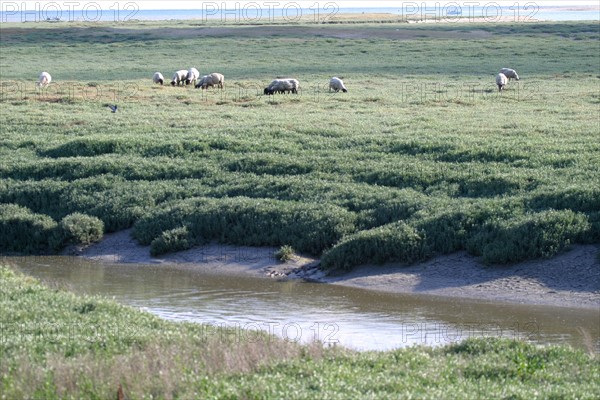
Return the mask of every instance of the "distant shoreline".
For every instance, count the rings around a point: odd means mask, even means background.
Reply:
[[[387,14],[392,17],[403,20],[424,20],[437,21],[441,23],[458,21],[464,19],[474,22],[484,20],[491,23],[509,20],[516,22],[553,21],[573,21],[600,20],[600,7],[587,5],[540,6],[534,9],[526,3],[516,8],[512,6],[497,7],[485,6],[455,8],[448,6],[431,7],[424,9],[389,7],[355,7],[333,8],[324,3],[317,8],[260,8],[241,5],[231,10],[218,8],[194,9],[137,9],[133,8],[121,9],[61,9],[59,4],[53,8],[32,10],[8,9],[0,12],[0,23],[43,22],[126,22],[137,21],[144,22],[155,21],[188,20],[214,22],[220,19],[225,23],[267,23],[282,19],[291,23],[312,21],[318,23],[326,23],[347,15],[359,16],[365,14]]]

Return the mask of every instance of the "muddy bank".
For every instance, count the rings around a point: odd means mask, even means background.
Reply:
[[[598,308],[600,317],[600,265],[596,258],[599,246],[575,246],[572,250],[548,260],[533,260],[506,266],[485,266],[474,257],[462,252],[439,257],[411,266],[403,266],[395,264],[362,266],[343,276],[323,278],[326,282],[391,292],[413,293],[514,303],[591,308]]]
[[[485,301],[600,309],[600,265],[596,255],[600,249],[599,245],[575,246],[570,250],[552,259],[527,261],[507,266],[484,266],[478,259],[463,252],[438,257],[415,265],[407,266],[399,264],[365,265],[339,276],[327,276],[317,268],[318,260],[305,257],[296,257],[286,263],[280,263],[273,255],[275,248],[254,248],[213,244],[159,257],[150,257],[149,246],[140,246],[130,235],[130,230],[107,235],[101,242],[75,253],[80,256],[108,263],[162,264],[177,265],[187,269],[194,269],[217,274],[249,275],[275,279],[307,279],[320,282],[395,293],[406,293],[481,300]]]

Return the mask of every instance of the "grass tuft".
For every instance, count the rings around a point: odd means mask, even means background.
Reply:
[[[281,262],[286,262],[292,259],[294,255],[295,251],[292,246],[286,245],[282,245],[274,254],[275,257]]]

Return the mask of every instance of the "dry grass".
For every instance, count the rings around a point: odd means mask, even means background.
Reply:
[[[0,369],[0,374],[13,375],[11,393],[20,394],[25,398],[31,394],[30,388],[44,388],[50,380],[54,388],[51,392],[62,398],[86,398],[93,393],[100,394],[106,398],[113,398],[120,384],[126,398],[159,398],[163,399],[196,398],[190,383],[223,375],[254,373],[264,366],[305,358],[317,361],[322,359],[326,351],[331,355],[333,350],[324,350],[322,344],[316,343],[306,346],[301,346],[261,334],[250,340],[235,340],[238,333],[232,332],[215,331],[216,336],[203,340],[190,340],[184,337],[179,342],[166,344],[160,338],[140,348],[136,348],[124,354],[107,358],[91,353],[69,357],[58,353],[49,354],[42,369],[39,363],[26,356],[17,357],[10,369],[4,364]]]
[[[578,327],[577,329],[580,333],[583,339],[583,342],[587,350],[588,354],[592,357],[597,357],[599,353],[598,354],[599,349],[597,349],[592,336],[589,331],[582,327]]]

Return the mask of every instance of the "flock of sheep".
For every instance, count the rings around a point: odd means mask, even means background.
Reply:
[[[197,69],[193,67],[187,70],[179,70],[174,73],[171,82],[173,86],[194,84],[196,88],[206,89],[209,87],[217,87],[223,90],[224,84],[224,75],[215,72],[201,77]],[[280,78],[272,81],[264,90],[264,95],[270,95],[288,93],[292,93],[296,94],[300,88],[300,84],[297,79],[289,78]],[[501,68],[496,78],[496,83],[500,93],[511,79],[519,80],[519,76],[514,69],[506,68]],[[347,92],[344,82],[339,77],[334,77],[330,79],[329,90]],[[42,88],[48,86],[52,80],[51,75],[47,72],[42,72],[39,76],[37,86]],[[153,83],[164,85],[164,77],[160,72],[156,72],[153,76]]]
[[[193,67],[188,70],[179,70],[174,73],[171,82],[171,86],[187,85],[194,84],[196,88],[206,89],[209,87],[217,87],[223,90],[224,84],[224,75],[215,72],[201,77],[198,82],[199,74],[197,69]],[[269,95],[289,93],[297,94],[300,88],[300,84],[297,79],[289,78],[280,78],[272,81],[264,90],[264,95]],[[342,80],[336,76],[330,79],[329,90],[348,92]],[[163,75],[159,72],[155,72],[153,76],[153,82],[157,84],[163,85],[165,80]]]
[[[206,88],[216,86],[222,89],[224,86],[224,76],[219,73],[213,73],[206,75],[199,79],[199,71],[193,67],[188,70],[179,70],[174,73],[171,83],[173,86],[194,84],[196,88],[208,89]],[[153,82],[162,85],[164,82],[164,77],[160,72],[156,72],[153,76]]]

